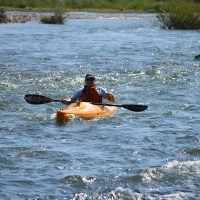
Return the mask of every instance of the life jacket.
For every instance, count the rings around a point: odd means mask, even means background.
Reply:
[[[86,85],[82,91],[82,95],[81,98],[83,102],[89,102],[98,103],[102,103],[102,96],[98,90],[94,87],[88,87]]]

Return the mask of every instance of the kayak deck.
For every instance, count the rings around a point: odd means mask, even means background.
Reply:
[[[85,102],[81,102],[79,103],[73,103],[69,105],[66,109],[57,111],[57,120],[60,121],[67,121],[71,119],[74,115],[82,119],[87,120],[91,120],[96,118],[105,117],[109,117],[113,116],[116,112],[117,111],[117,107],[113,106],[102,106],[94,105],[90,103]]]

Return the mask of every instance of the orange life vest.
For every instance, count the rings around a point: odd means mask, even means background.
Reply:
[[[94,87],[90,87],[84,86],[86,87],[82,90],[82,94],[81,98],[83,102],[89,102],[98,103],[102,103],[102,96],[98,90]]]

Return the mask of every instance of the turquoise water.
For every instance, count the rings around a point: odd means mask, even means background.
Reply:
[[[149,199],[153,200],[162,199],[200,199],[200,135],[199,131],[200,118],[199,93],[200,62],[193,58],[200,53],[200,40],[198,31],[163,30],[156,22],[154,14],[107,14],[85,13],[71,13],[64,25],[45,25],[35,21],[22,24],[0,24],[0,38],[1,42],[0,51],[0,66],[1,70],[0,81],[1,97],[0,102],[1,118],[0,131],[0,195],[2,199],[74,199],[78,200],[95,199],[101,200],[132,199]],[[37,93],[56,99],[72,96],[76,90],[83,86],[85,73],[94,73],[97,77],[97,84],[114,93],[118,104],[135,104],[140,103],[149,105],[148,110],[140,113],[133,112],[123,109],[119,109],[114,117],[89,121],[74,119],[67,123],[57,123],[55,119],[56,110],[66,107],[59,103],[51,103],[43,105],[29,105],[24,100],[24,95],[28,93]]]

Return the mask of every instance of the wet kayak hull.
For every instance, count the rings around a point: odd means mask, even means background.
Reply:
[[[113,116],[116,112],[117,111],[117,107],[113,106],[102,106],[94,105],[90,103],[84,102],[80,102],[82,103],[73,103],[69,105],[66,109],[57,111],[57,120],[60,121],[66,121],[70,120],[75,116],[85,120],[91,120],[96,118],[105,117],[109,117]]]

